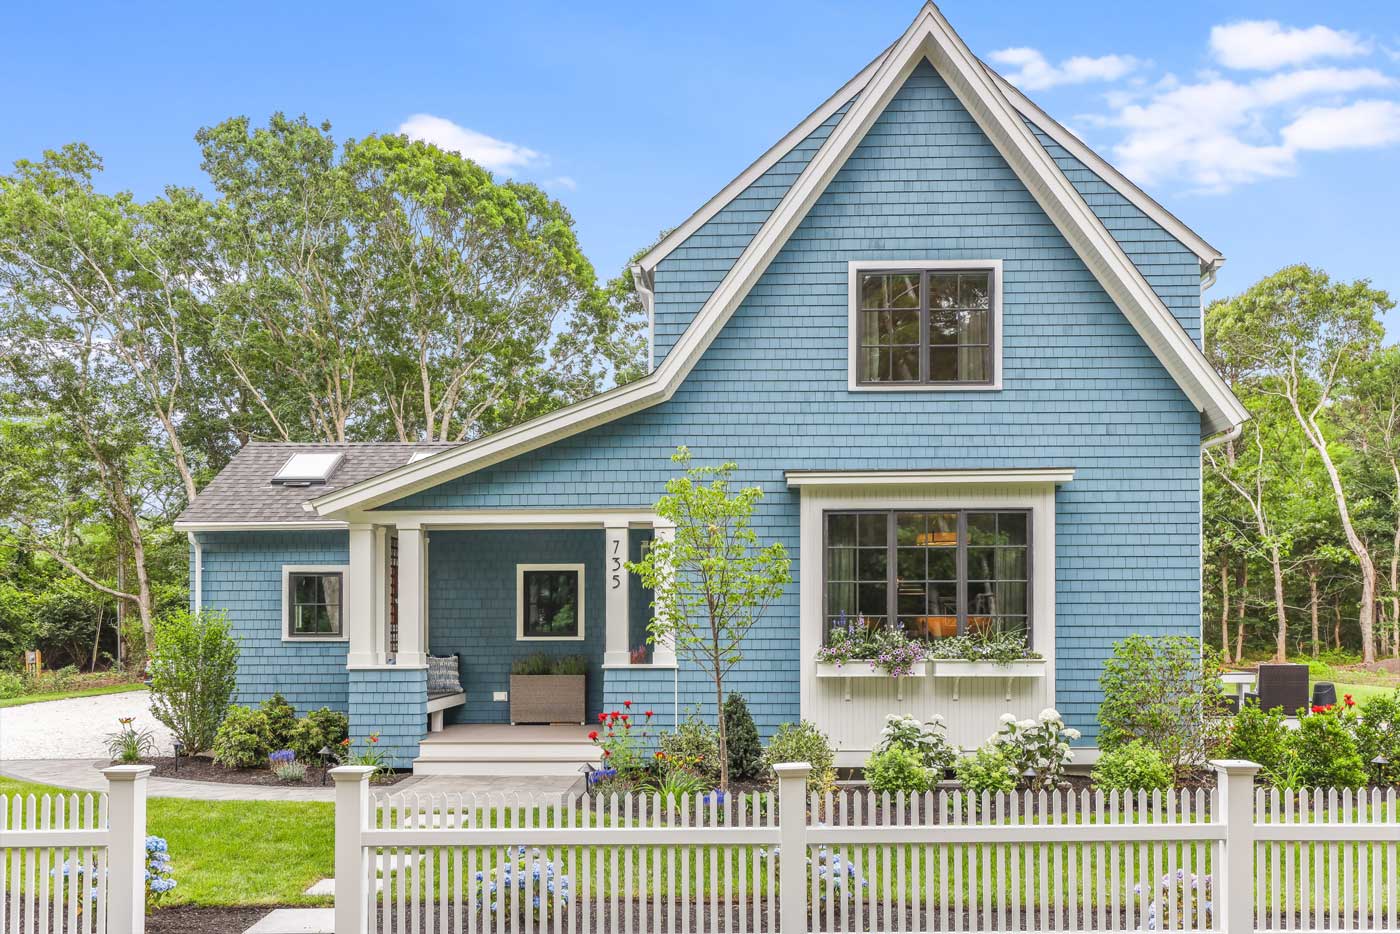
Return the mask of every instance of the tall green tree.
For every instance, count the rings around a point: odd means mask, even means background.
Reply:
[[[1298,264],[1279,271],[1218,308],[1211,323],[1218,352],[1242,371],[1256,376],[1259,392],[1274,394],[1286,403],[1308,442],[1317,453],[1328,476],[1346,539],[1358,562],[1363,577],[1359,615],[1363,661],[1374,662],[1377,571],[1372,549],[1358,528],[1325,425],[1333,405],[1346,390],[1347,375],[1378,348],[1384,331],[1378,317],[1394,305],[1386,292],[1374,289],[1366,279],[1348,283],[1334,281],[1323,271]]]
[[[721,788],[728,789],[729,767],[724,678],[742,660],[744,638],[790,581],[790,562],[780,542],[760,546],[751,520],[763,490],[755,486],[733,489],[731,484],[738,465],[692,466],[690,451],[681,446],[671,458],[685,473],[671,479],[655,508],[656,515],[674,526],[674,538],[658,537],[641,561],[627,564],[654,593],[651,640],[673,642],[678,655],[689,660],[708,675],[714,688],[718,733]]]

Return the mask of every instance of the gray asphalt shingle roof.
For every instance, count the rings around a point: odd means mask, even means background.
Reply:
[[[313,522],[319,518],[304,509],[302,503],[406,464],[415,451],[435,452],[459,446],[448,442],[418,443],[289,443],[249,442],[196,497],[176,521],[185,524],[214,523]],[[326,482],[302,486],[274,484],[272,478],[292,454],[300,452],[324,452],[343,451],[344,456]]]

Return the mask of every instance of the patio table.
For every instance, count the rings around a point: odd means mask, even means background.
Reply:
[[[1245,695],[1254,685],[1257,680],[1257,673],[1252,671],[1229,671],[1221,674],[1220,679],[1226,686],[1234,686],[1237,694],[1239,709],[1243,709]]]

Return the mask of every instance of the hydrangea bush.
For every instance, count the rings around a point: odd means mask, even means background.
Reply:
[[[1066,767],[1074,757],[1069,742],[1081,739],[1080,731],[1065,726],[1061,715],[1052,707],[1041,711],[1037,719],[1018,720],[1012,713],[1002,714],[1000,731],[990,741],[1001,748],[1018,773],[1027,778],[1032,791],[1050,790],[1058,787],[1063,782]]]
[[[145,841],[146,856],[144,874],[146,904],[149,908],[158,905],[165,895],[176,888],[177,882],[172,873],[172,867],[167,841],[160,836],[148,835]],[[78,906],[81,911],[86,902],[96,902],[98,897],[97,868],[95,863],[86,865],[79,861],[67,861],[50,871],[51,876],[64,878],[69,886],[78,885],[80,894],[85,891],[87,897],[79,899]]]
[[[841,854],[829,851],[825,845],[820,845],[813,855],[806,856],[807,874],[807,888],[809,892],[815,878],[820,900],[824,903],[829,899],[850,902],[858,891],[869,887],[868,880],[862,879],[854,863],[842,858]],[[762,847],[758,851],[759,861],[766,861],[771,857],[777,866],[781,859],[781,847],[775,846],[770,850]]]
[[[895,747],[905,748],[918,754],[924,766],[935,771],[938,778],[947,770],[952,768],[958,757],[958,750],[945,738],[946,722],[942,715],[935,714],[927,721],[921,721],[909,715],[889,714],[873,752],[880,753]]]
[[[1189,927],[1195,918],[1200,917],[1199,926],[1208,930],[1212,925],[1211,877],[1191,873],[1179,868],[1174,875],[1170,873],[1164,874],[1156,891],[1144,891],[1142,884],[1135,885],[1134,890],[1139,899],[1150,898],[1146,907],[1146,930],[1165,930],[1168,922],[1171,902],[1175,902],[1175,928],[1182,929]]]

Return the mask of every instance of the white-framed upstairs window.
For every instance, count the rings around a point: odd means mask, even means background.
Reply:
[[[349,568],[344,565],[284,565],[282,569],[282,596],[283,640],[291,642],[344,641],[348,638],[345,628],[345,583]]]
[[[584,564],[518,564],[517,569],[517,641],[582,641],[585,637]]]
[[[1002,388],[1002,261],[997,259],[984,260],[854,261],[849,264],[849,356],[848,389],[862,391],[933,391],[994,390]]]

